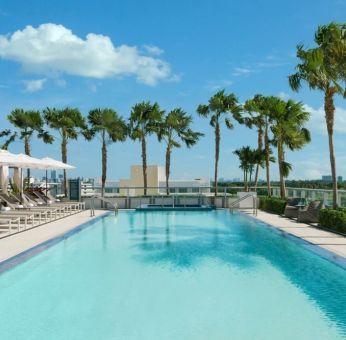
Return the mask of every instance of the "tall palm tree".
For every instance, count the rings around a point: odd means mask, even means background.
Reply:
[[[1,131],[0,132],[0,137],[1,139],[6,137],[6,138],[0,146],[0,149],[5,150],[7,150],[10,144],[15,141],[16,137],[17,137],[17,133],[10,130],[11,129],[6,129]]]
[[[162,111],[157,103],[152,104],[149,102],[142,102],[133,106],[130,116],[129,121],[129,133],[131,139],[140,141],[142,149],[142,169],[143,173],[144,195],[147,195],[147,159],[146,140],[147,136],[153,133],[157,133],[157,125],[161,122],[164,112]]]
[[[80,111],[76,108],[71,108],[67,107],[63,109],[48,108],[43,111],[45,121],[51,129],[56,130],[60,134],[61,142],[61,146],[62,162],[67,164],[67,147],[69,140],[76,140],[81,132],[86,130],[87,128],[86,122]],[[67,174],[64,168],[64,193],[67,197]]]
[[[239,121],[243,106],[239,105],[237,97],[232,93],[226,95],[225,90],[221,90],[214,95],[209,100],[207,105],[199,105],[197,109],[197,113],[202,117],[210,119],[210,125],[214,128],[215,138],[215,162],[214,173],[215,193],[215,197],[217,196],[218,186],[218,167],[220,148],[220,144],[221,136],[220,127],[223,121],[228,129],[233,129],[232,117]]]
[[[289,84],[293,90],[298,91],[301,87],[303,81],[307,83],[310,89],[319,90],[324,93],[324,106],[328,137],[331,170],[333,186],[333,207],[336,208],[338,200],[337,197],[338,193],[335,156],[334,151],[334,140],[333,136],[334,128],[334,114],[335,110],[334,97],[337,94],[345,95],[345,89],[342,85],[346,77],[345,59],[346,55],[346,24],[340,24],[332,23],[328,25],[319,26],[315,35],[315,42],[318,47],[307,49],[302,45],[297,45],[297,56],[301,62],[296,67],[297,72],[289,76]]]
[[[244,105],[244,110],[249,113],[249,117],[243,117],[240,122],[251,128],[254,126],[257,128],[257,135],[258,133],[257,142],[257,149],[259,154],[261,154],[263,149],[264,139],[264,132],[266,125],[266,117],[265,102],[266,98],[260,94],[256,94],[253,98],[246,101]],[[260,164],[258,163],[256,167],[254,184],[255,190],[257,189],[259,173]],[[269,179],[269,152],[268,154],[268,166],[266,169],[267,176]],[[267,180],[268,184],[271,180]]]
[[[35,134],[38,138],[43,140],[43,142],[49,144],[53,143],[54,139],[48,132],[44,130],[44,120],[40,112],[31,110],[27,111],[22,109],[16,108],[7,117],[9,121],[14,127],[18,129],[19,134],[19,138],[24,142],[24,151],[26,155],[31,156],[31,147],[30,143],[32,138]],[[27,177],[30,178],[30,169],[27,169]]]
[[[287,147],[292,151],[300,149],[311,140],[309,130],[304,127],[304,124],[308,121],[310,114],[305,110],[302,102],[296,102],[292,100],[284,101],[278,98],[278,102],[276,114],[273,118],[273,124],[271,128],[274,136],[273,143],[277,148],[280,182],[280,194],[281,198],[285,198],[285,178],[287,178],[292,167],[285,159],[285,148]]]
[[[163,117],[162,121],[158,127],[158,138],[161,143],[162,139],[166,144],[166,158],[165,163],[166,185],[166,191],[169,196],[169,186],[170,168],[171,152],[174,147],[179,148],[181,147],[181,141],[188,147],[195,145],[203,134],[198,132],[194,132],[190,127],[193,121],[192,116],[189,115],[180,108],[176,108]]]
[[[118,115],[114,110],[108,108],[102,109],[98,108],[90,111],[88,115],[88,122],[90,127],[83,133],[87,140],[90,140],[96,136],[100,139],[102,145],[101,150],[102,165],[101,186],[101,192],[102,198],[104,195],[105,186],[107,174],[107,147],[110,143],[121,141],[125,141],[127,136],[127,126],[123,118]]]

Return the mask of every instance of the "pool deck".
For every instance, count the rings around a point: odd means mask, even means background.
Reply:
[[[46,224],[18,233],[0,239],[0,263],[26,251],[47,241],[58,237],[85,223],[89,222],[105,214],[110,213],[107,211],[99,210],[95,210],[95,216],[90,218],[90,210],[85,210],[83,211]]]
[[[283,232],[305,240],[316,248],[318,247],[336,255],[333,259],[339,260],[346,263],[346,237],[314,227],[304,223],[298,223],[297,221],[277,215],[268,213],[258,210],[258,215],[253,217]],[[247,210],[242,212],[251,216]],[[320,252],[317,249],[316,252]]]

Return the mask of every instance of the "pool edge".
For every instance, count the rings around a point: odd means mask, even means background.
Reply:
[[[109,215],[113,212],[105,212],[105,213],[93,219],[94,220],[84,222],[61,234],[53,237],[47,240],[25,250],[15,255],[0,261],[0,276],[5,272],[10,270],[20,264],[27,261],[33,257],[43,252],[53,246],[64,240],[69,238],[79,232],[89,227],[99,220]]]
[[[342,256],[337,254],[330,250],[324,248],[319,245],[313,243],[298,236],[292,234],[275,226],[275,225],[261,220],[256,217],[245,213],[246,212],[239,211],[238,213],[251,219],[256,221],[268,228],[274,232],[284,237],[288,238],[294,242],[299,243],[306,249],[312,252],[330,262],[346,270],[346,258]]]

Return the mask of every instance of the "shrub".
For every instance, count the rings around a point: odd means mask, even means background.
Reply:
[[[322,227],[326,228],[342,233],[346,233],[346,209],[339,208],[335,209],[327,208],[328,209],[324,209],[320,210],[319,215],[319,225]]]
[[[259,207],[259,208],[265,211],[277,214],[283,214],[285,209],[286,203],[287,203],[286,200],[281,199],[279,198],[259,197],[259,202],[260,200]]]

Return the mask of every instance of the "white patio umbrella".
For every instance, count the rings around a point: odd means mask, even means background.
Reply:
[[[14,186],[15,184],[16,188],[21,189],[22,170],[21,168],[15,167],[14,169],[13,176]]]
[[[23,154],[13,154],[5,150],[0,150],[0,169],[4,169],[4,167],[25,168],[42,169],[46,169],[46,189],[47,187],[47,169],[74,169],[75,167],[53,159],[48,157],[41,159],[36,158]],[[21,183],[20,187],[22,193],[22,170],[21,173]],[[6,170],[0,170],[0,182],[1,180],[2,172]],[[5,182],[1,182],[1,184]]]
[[[0,186],[3,192],[7,193],[8,181],[8,177],[9,171],[8,166],[1,166],[0,169]]]
[[[68,170],[75,169],[75,167],[71,165],[64,163],[60,161],[58,161],[48,157],[44,157],[46,158],[42,158],[41,161],[48,166],[53,169],[64,169]]]
[[[73,166],[62,162],[48,157],[46,157],[41,159],[41,161],[47,165],[46,172],[46,193],[48,190],[47,176],[48,177],[47,169],[63,169],[68,170],[75,169],[75,167]]]
[[[25,155],[26,154],[13,154],[9,152],[6,150],[0,150],[0,166],[5,166],[23,168],[28,168],[45,169],[46,167],[45,163],[43,162],[39,159]]]

